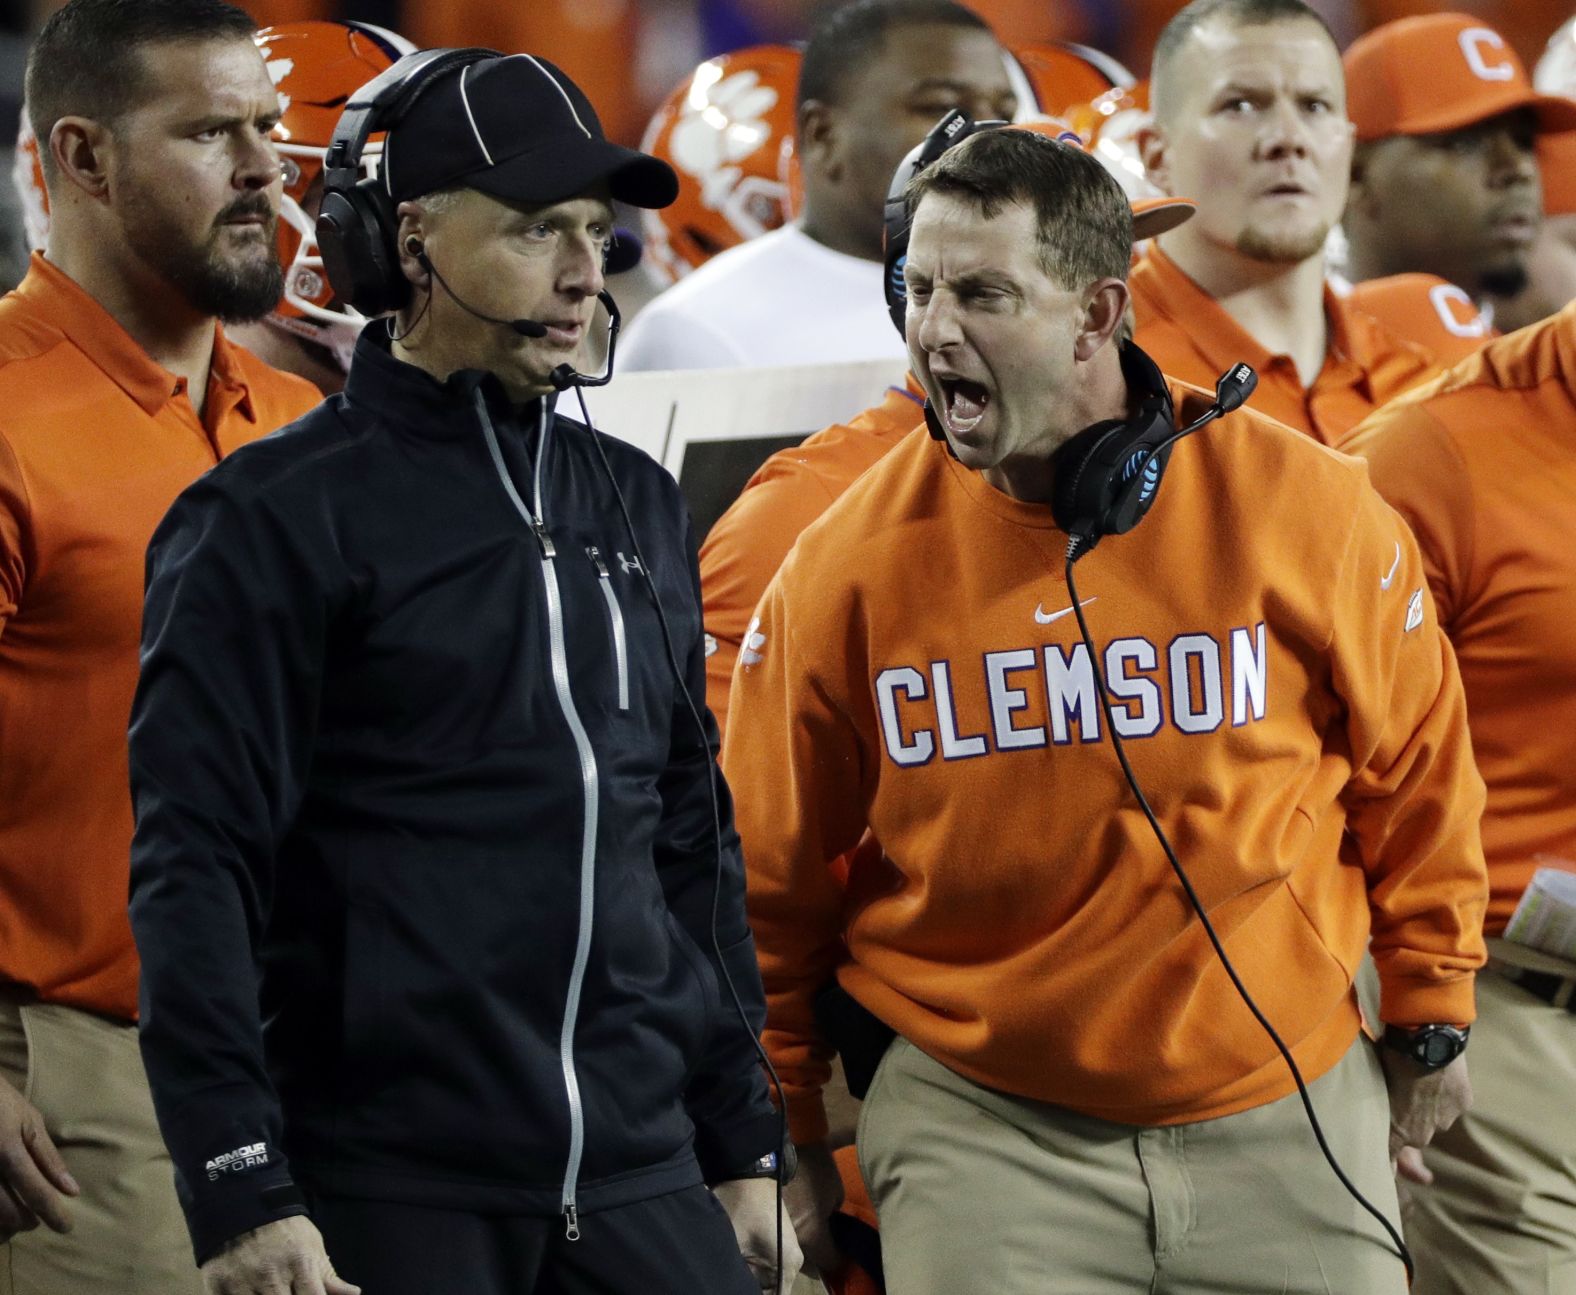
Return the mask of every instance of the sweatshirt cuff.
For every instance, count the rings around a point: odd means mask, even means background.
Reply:
[[[723,1128],[697,1126],[694,1143],[696,1156],[706,1183],[710,1184],[738,1176],[745,1169],[764,1156],[779,1150],[782,1133],[781,1118],[774,1110],[750,1116]]]
[[[1476,1018],[1474,973],[1466,973],[1447,982],[1420,982],[1416,980],[1381,981],[1381,1017],[1384,1024],[1407,1028],[1436,1023],[1471,1024]]]
[[[188,1210],[187,1221],[196,1261],[199,1267],[217,1254],[226,1244],[245,1233],[271,1222],[309,1213],[303,1193],[286,1177],[272,1182],[242,1181],[206,1197]]]

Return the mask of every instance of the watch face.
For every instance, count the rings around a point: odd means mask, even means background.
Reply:
[[[1458,1041],[1445,1031],[1439,1031],[1430,1034],[1421,1041],[1421,1058],[1426,1065],[1437,1067],[1446,1064],[1454,1058],[1458,1051]]]

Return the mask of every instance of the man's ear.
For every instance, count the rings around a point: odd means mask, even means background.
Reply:
[[[1074,355],[1079,362],[1089,361],[1105,346],[1119,340],[1129,304],[1130,296],[1126,283],[1118,278],[1104,278],[1092,285],[1074,340]]]
[[[1166,138],[1160,127],[1152,119],[1137,130],[1134,140],[1144,165],[1147,178],[1165,193],[1175,196],[1170,183],[1168,150]]]
[[[113,139],[107,127],[93,119],[77,116],[60,118],[51,129],[47,145],[55,173],[63,187],[70,186],[92,198],[101,200],[108,196],[112,165]],[[58,203],[63,194],[50,196]]]
[[[1374,215],[1375,191],[1369,186],[1368,181],[1372,173],[1372,148],[1362,143],[1354,145],[1350,169],[1350,181],[1347,206],[1347,211],[1357,211],[1370,216]]]
[[[428,215],[417,201],[404,201],[397,206],[398,229],[396,243],[400,269],[405,278],[416,287],[425,289],[430,287],[430,274],[419,258],[426,253]]]
[[[840,155],[840,134],[835,108],[821,101],[808,100],[799,107],[797,119],[797,144],[801,167],[835,182],[842,178],[843,164]]]

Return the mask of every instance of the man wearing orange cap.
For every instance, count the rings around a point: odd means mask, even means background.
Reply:
[[[1344,224],[1350,246],[1349,275],[1356,282],[1412,272],[1433,273],[1479,299],[1516,296],[1528,286],[1528,258],[1543,216],[1538,137],[1576,129],[1576,102],[1536,93],[1517,54],[1497,32],[1469,15],[1445,13],[1405,18],[1375,29],[1352,44],[1344,58],[1349,114],[1356,129],[1351,191]]]
[[[1576,867],[1576,639],[1576,557],[1569,540],[1576,513],[1576,304],[1553,316],[1488,345],[1440,381],[1387,407],[1362,425],[1348,446],[1369,459],[1372,481],[1408,521],[1419,545],[1441,625],[1454,645],[1465,692],[1475,757],[1488,789],[1481,829],[1491,889],[1485,926],[1491,961],[1477,982],[1472,1111],[1421,1158],[1433,1182],[1409,1189],[1404,1219],[1419,1269],[1412,1295],[1561,1295],[1576,1288],[1576,1124],[1571,1114],[1576,1085],[1576,964],[1503,939],[1511,915],[1540,865]]]
[[[1152,77],[1153,126],[1139,136],[1148,173],[1166,192],[1198,195],[1198,217],[1159,240],[1130,276],[1140,344],[1170,376],[1205,385],[1238,360],[1252,365],[1260,376],[1253,407],[1334,447],[1370,411],[1433,372],[1434,358],[1344,303],[1326,284],[1323,245],[1345,206],[1352,144],[1339,53],[1324,20],[1300,0],[1194,0],[1166,28],[1157,47]]]

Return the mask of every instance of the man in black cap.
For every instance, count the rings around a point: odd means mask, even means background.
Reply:
[[[142,1047],[198,1259],[213,1295],[356,1295],[335,1265],[372,1295],[744,1292],[793,1282],[799,1253],[776,1202],[786,1157],[751,1037],[764,1015],[729,799],[715,768],[693,540],[678,486],[654,461],[555,412],[553,371],[570,362],[593,320],[617,199],[652,208],[672,201],[677,183],[663,162],[608,144],[585,96],[553,66],[528,56],[495,56],[436,75],[388,134],[383,170],[406,305],[362,332],[342,395],[208,475],[179,498],[150,547],[142,675],[132,721],[133,925],[144,962]]]

